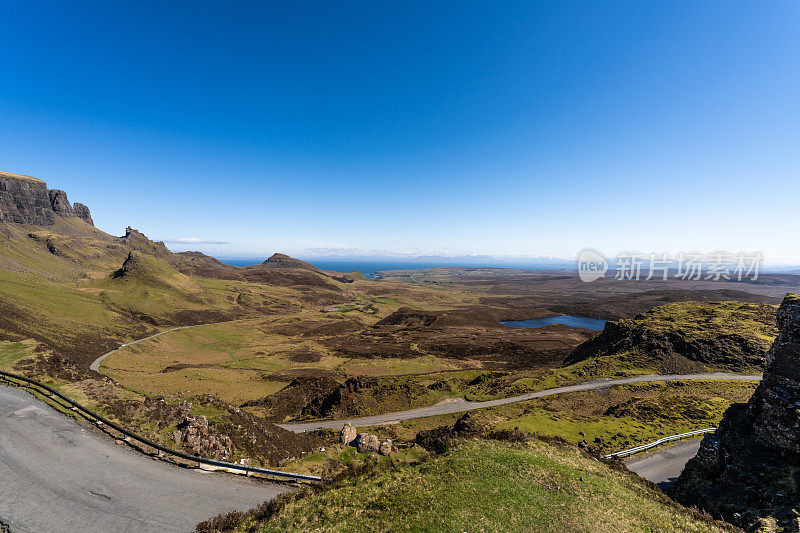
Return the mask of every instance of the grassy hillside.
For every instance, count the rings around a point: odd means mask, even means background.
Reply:
[[[608,365],[617,362],[622,365],[669,373],[680,373],[716,369],[750,371],[763,369],[765,355],[777,333],[775,322],[776,306],[766,304],[730,301],[726,302],[678,302],[656,307],[633,318],[607,324],[603,333],[579,346],[567,359],[567,363],[587,362],[587,371],[595,371],[588,367]]]
[[[187,275],[184,271],[190,259],[183,255],[173,254],[161,243],[151,241],[142,234],[129,228],[123,237],[110,236],[77,218],[57,218],[52,227],[0,222],[0,341],[35,340],[40,346],[38,353],[55,352],[82,369],[91,360],[122,341],[138,338],[167,326],[212,322],[245,316],[261,316],[276,311],[297,310],[320,301],[327,303],[346,300],[336,281],[314,272],[303,275],[319,278],[324,286],[310,291],[301,287],[279,287],[263,283],[249,283],[243,280]],[[236,277],[238,270],[218,262],[220,266]],[[203,262],[214,262],[203,256],[191,258]]]
[[[477,400],[508,396],[605,375],[648,372],[659,368],[639,352],[610,343],[611,351],[567,366],[559,366],[575,346],[591,337],[591,332],[559,326],[530,330],[503,327],[498,320],[552,314],[535,297],[519,308],[477,291],[430,284],[367,280],[327,272],[278,253],[262,264],[237,269],[197,252],[176,254],[129,227],[121,238],[109,235],[79,219],[58,217],[52,226],[0,223],[0,367],[44,380],[116,420],[170,445],[169,423],[137,417],[143,403],[163,396],[170,406],[187,401],[205,409],[213,398],[233,408],[209,418],[215,432],[228,433],[240,413],[276,421],[375,414],[427,405],[452,397]],[[499,423],[579,440],[578,427],[592,428],[587,434],[607,439],[614,447],[659,433],[651,427],[662,422],[662,430],[695,426],[713,419],[729,395],[703,394],[680,401],[685,417],[648,419],[654,409],[644,398],[617,412],[578,412],[556,416],[545,405],[502,412]],[[704,347],[723,339],[744,339],[757,348],[771,336],[772,307],[758,304],[689,304],[672,305],[630,321],[632,331],[646,331],[650,338],[675,336]],[[88,370],[89,362],[115,346],[176,325],[203,324],[245,318],[230,324],[177,331],[118,351],[100,367],[113,383]],[[279,456],[239,448],[239,439],[236,452],[260,465]]]
[[[288,497],[277,511],[267,506],[244,515],[239,512],[200,526],[200,531],[213,531],[235,525],[234,531],[282,532],[287,531],[430,531],[459,533],[465,531],[609,532],[664,531],[731,531],[727,527],[709,521],[673,504],[655,488],[626,471],[616,470],[571,447],[539,441],[517,444],[494,441],[463,440],[447,453],[416,465],[400,464],[379,469],[373,473],[345,481],[333,488],[303,497]]]
[[[103,371],[126,386],[145,393],[179,397],[204,388],[216,391],[227,387],[236,393],[224,397],[229,401],[247,401],[246,409],[278,421],[308,418],[362,416],[429,405],[451,396],[472,400],[489,400],[579,382],[601,376],[615,377],[662,371],[663,353],[648,350],[650,346],[669,347],[674,358],[682,358],[669,339],[678,335],[687,344],[694,342],[713,351],[733,337],[753,344],[756,354],[775,328],[765,322],[775,316],[771,305],[734,302],[703,303],[689,302],[665,305],[627,322],[626,335],[609,341],[602,335],[581,347],[598,347],[588,358],[560,368],[520,369],[516,361],[502,367],[481,349],[473,354],[445,357],[426,338],[439,342],[449,333],[435,313],[414,312],[431,320],[395,323],[402,310],[387,314],[392,308],[382,303],[376,313],[307,311],[278,318],[177,331],[119,351],[104,362]],[[633,432],[647,438],[658,434],[657,428],[642,433],[641,405],[634,416],[613,416],[596,436],[621,435],[616,440],[623,444]],[[690,421],[675,419],[664,428],[703,427],[715,420],[728,403],[704,404],[714,396],[703,395],[687,403],[698,402]],[[525,426],[555,425],[552,415],[534,416]],[[750,385],[736,383],[731,386],[738,393],[752,393]],[[718,367],[694,362],[689,372]],[[565,421],[569,426],[585,424],[585,418]],[[587,413],[592,418],[607,416],[602,411]],[[486,347],[486,351],[502,349],[502,344]],[[739,367],[751,367],[732,355]],[[465,345],[478,346],[474,336],[468,341]]]

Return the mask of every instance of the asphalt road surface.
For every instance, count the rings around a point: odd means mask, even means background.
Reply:
[[[699,449],[702,438],[678,443],[643,456],[633,457],[624,461],[628,468],[640,476],[664,488],[678,477],[688,460],[695,456]]]
[[[0,386],[0,522],[8,524],[12,533],[25,532],[190,532],[201,521],[224,512],[249,509],[290,489],[281,485],[216,473],[209,473],[177,467],[150,459],[91,431],[60,414],[21,389]]]
[[[399,421],[438,415],[462,412],[478,409],[491,407],[559,394],[601,389],[614,386],[637,383],[696,380],[723,380],[756,381],[761,380],[761,375],[745,375],[729,373],[708,373],[706,374],[672,375],[648,375],[618,379],[602,379],[570,386],[561,387],[495,400],[479,402],[469,402],[461,400],[447,400],[431,406],[404,411],[372,416],[335,420],[325,420],[303,423],[291,423],[277,424],[281,427],[297,433],[318,429],[339,429],[346,421],[357,427],[397,423]]]

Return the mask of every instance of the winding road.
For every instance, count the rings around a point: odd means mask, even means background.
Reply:
[[[601,379],[569,386],[560,387],[494,400],[478,402],[471,402],[460,400],[445,400],[434,405],[415,409],[379,415],[332,420],[323,420],[311,422],[276,424],[285,429],[299,433],[319,429],[339,429],[346,422],[359,427],[377,425],[392,424],[404,420],[462,412],[514,403],[559,394],[595,390],[627,384],[695,380],[715,380],[760,381],[763,376],[716,372],[717,373],[675,375],[647,375],[616,379]]]
[[[62,415],[21,389],[0,386],[0,517],[15,532],[37,531],[66,532],[82,531],[153,532],[191,530],[198,522],[224,512],[249,509],[290,489],[282,485],[180,468],[150,459],[90,431]],[[624,384],[689,380],[760,380],[761,376],[720,373],[637,377],[612,380],[601,380],[484,402],[444,402],[424,408],[369,417],[280,425],[297,432],[320,428],[339,428],[346,420],[358,426],[383,424],[420,417],[479,409],[558,394],[600,389]],[[696,454],[700,439],[668,447],[651,454],[625,460],[632,471],[656,483],[667,483],[677,477],[687,460]]]
[[[258,318],[254,318],[244,318],[212,323],[208,323],[176,327],[165,330],[119,346],[119,347],[104,354],[93,361],[90,366],[90,370],[97,372],[99,372],[100,366],[103,360],[123,348],[134,345],[147,340],[152,339],[164,334],[174,331],[199,327],[206,326],[220,325],[225,324],[250,320],[258,320]]]
[[[12,532],[59,532],[72,533],[80,531],[148,532],[184,532],[193,530],[197,523],[223,512],[249,509],[290,489],[286,486],[216,473],[181,468],[148,458],[95,433],[60,414],[22,389],[0,386],[0,522],[9,525]]]
[[[629,384],[695,380],[715,380],[760,381],[763,376],[716,372],[715,373],[672,375],[646,375],[616,379],[604,378],[574,385],[559,387],[490,401],[470,402],[459,399],[448,399],[431,406],[378,415],[331,420],[321,420],[309,422],[276,424],[282,428],[298,433],[320,429],[339,429],[346,421],[358,427],[398,423],[400,421],[461,412],[493,407],[560,394],[588,391]],[[627,459],[625,463],[628,468],[642,477],[662,486],[671,483],[679,475],[687,461],[697,453],[701,439],[695,439],[687,442],[681,442],[652,453]],[[91,369],[98,372],[102,361],[120,349],[176,330],[186,329],[210,324],[172,328],[121,346],[96,359],[91,365]],[[2,487],[0,487],[0,517],[3,516]],[[2,452],[2,434],[0,430],[0,452]],[[234,321],[216,323],[222,324]]]
[[[298,433],[320,429],[339,429],[346,421],[355,426],[366,426],[391,424],[406,420],[468,411],[519,402],[559,394],[601,389],[625,384],[694,380],[716,380],[761,381],[761,375],[746,375],[730,373],[716,372],[715,373],[672,375],[646,375],[616,379],[605,378],[569,386],[560,387],[494,400],[478,402],[471,402],[458,399],[448,399],[430,406],[379,415],[332,420],[321,420],[312,422],[276,424],[282,428]],[[90,366],[91,370],[98,372],[102,361],[119,350],[173,331],[256,319],[251,317],[214,323],[193,325],[171,328],[125,344],[95,359]]]

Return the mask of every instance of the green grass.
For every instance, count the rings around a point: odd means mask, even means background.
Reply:
[[[0,370],[13,371],[13,367],[16,362],[32,355],[37,344],[34,340],[14,341],[0,341]]]
[[[718,381],[693,381],[682,383],[652,383],[616,387],[603,391],[590,391],[534,400],[496,408],[490,413],[495,417],[497,430],[515,428],[542,435],[559,437],[572,443],[583,441],[592,442],[599,436],[611,451],[653,441],[665,436],[716,426],[731,403],[747,402],[758,382]]]
[[[727,529],[703,520],[668,502],[661,493],[626,472],[614,470],[572,448],[535,441],[528,444],[516,445],[490,441],[461,441],[448,453],[417,465],[399,465],[393,468],[382,468],[371,475],[344,482],[341,486],[289,502],[276,516],[259,527],[259,532],[310,531],[431,531],[460,533],[464,531],[610,532],[663,531],[723,531]],[[254,525],[251,517],[241,524],[240,531]]]
[[[203,405],[193,402],[191,410],[191,414],[195,416],[206,416],[209,421],[219,421],[223,419],[227,412],[225,410],[209,405]]]
[[[468,362],[429,355],[418,357],[408,358],[352,359],[340,366],[339,370],[349,376],[386,376],[412,374],[420,374],[463,369]]]
[[[401,301],[396,298],[392,297],[375,297],[370,299],[375,303],[388,304],[401,305]]]
[[[519,429],[543,436],[560,438],[575,444],[584,440],[591,443],[599,436],[609,452],[653,441],[664,436],[715,426],[719,423],[726,408],[733,403],[747,402],[759,382],[714,380],[639,384],[612,387],[604,390],[563,394],[474,411],[471,416],[483,417],[492,429]],[[388,436],[396,440],[413,440],[418,431],[446,425],[452,426],[461,413],[403,421],[397,424],[370,428],[369,432]]]
[[[635,416],[612,417],[574,416],[564,413],[554,413],[541,410],[517,418],[504,421],[496,425],[497,429],[517,428],[536,434],[558,436],[572,443],[577,443],[583,440],[591,442],[596,438],[601,438],[613,448],[650,442],[666,436],[714,426],[718,423],[724,411],[731,404],[722,398],[698,402],[696,407],[704,411],[704,415],[693,419],[675,418],[656,425]]]
[[[0,313],[10,325],[3,328],[22,338],[31,338],[56,351],[84,357],[101,354],[111,343],[139,338],[159,327],[188,322],[214,321],[219,316],[263,316],[271,305],[281,305],[285,309],[302,307],[302,293],[298,289],[235,281],[189,277],[178,272],[162,258],[134,251],[138,260],[130,264],[130,274],[120,278],[110,278],[111,274],[122,266],[130,250],[119,239],[107,235],[79,220],[57,218],[55,225],[32,233],[15,224],[3,224],[3,230],[9,232],[0,255]],[[59,247],[58,255],[47,250],[48,238]]]
[[[722,335],[745,335],[760,341],[765,350],[769,347],[777,334],[774,314],[776,307],[765,304],[728,301],[724,302],[681,302],[662,305],[654,308],[636,318],[623,321],[623,323],[643,327],[649,330],[663,335],[675,332],[690,340],[703,340]]]
[[[659,367],[650,355],[635,349],[589,358],[565,367],[494,374],[469,367],[480,363],[473,361],[461,361],[428,355],[406,358],[344,359],[331,353],[322,340],[304,334],[288,335],[267,333],[268,322],[253,321],[177,331],[120,351],[104,362],[104,370],[124,384],[135,377],[139,391],[143,378],[137,372],[150,372],[161,391],[165,377],[161,372],[167,366],[177,364],[195,364],[212,365],[221,369],[259,370],[267,373],[306,369],[317,369],[336,372],[343,378],[358,376],[381,377],[386,383],[378,389],[361,391],[354,404],[359,410],[350,414],[367,415],[429,405],[446,397],[460,397],[470,401],[492,400],[577,383],[601,377],[614,378],[659,373]],[[663,335],[670,331],[686,331],[687,339],[712,338],[735,332],[767,345],[774,334],[774,306],[733,302],[704,303],[683,302],[662,306],[627,322]],[[298,362],[287,355],[296,349],[317,352],[321,358],[313,362]],[[297,319],[311,328],[326,316],[317,313],[281,319],[292,325]],[[172,388],[178,390],[195,375],[205,380],[210,376],[203,373],[172,374],[181,382]],[[406,395],[387,393],[394,385],[411,384]],[[244,383],[252,383],[254,379],[245,372],[240,379]],[[193,391],[205,384],[194,383],[186,389]],[[418,375],[398,382],[395,376]],[[482,372],[487,378],[469,383]],[[138,370],[135,374],[122,370]]]
[[[346,467],[355,467],[362,466],[368,463],[377,463],[383,466],[418,463],[422,457],[426,457],[430,454],[419,446],[400,449],[388,456],[384,456],[367,453],[359,453],[354,447],[338,444],[326,446],[324,451],[316,450],[297,459],[284,463],[281,468],[287,471],[329,477],[344,471]]]
[[[213,395],[225,401],[238,404],[247,401],[271,395],[285,387],[287,382],[264,379],[261,373],[256,371],[219,368],[185,368],[174,372],[162,373],[147,373],[128,370],[117,370],[108,373],[128,389],[149,396],[163,396],[172,401],[204,394]]]
[[[427,355],[408,358],[344,358],[333,353],[318,340],[303,334],[289,335],[271,333],[268,328],[277,324],[292,324],[298,317],[312,327],[327,318],[311,314],[279,318],[249,320],[226,324],[204,326],[174,331],[119,350],[104,360],[101,367],[102,371],[126,387],[148,394],[194,394],[216,382],[228,383],[237,398],[241,398],[244,389],[249,389],[255,397],[265,396],[282,388],[265,388],[261,382],[270,380],[268,374],[291,370],[315,369],[334,372],[343,379],[360,376],[382,377],[452,371],[471,367],[474,362]],[[321,358],[317,361],[298,361],[292,354],[299,351],[314,352]],[[419,401],[438,401],[444,394],[418,388],[426,396]],[[174,365],[200,365],[201,368],[164,371]],[[393,410],[394,406],[382,400],[381,404]],[[222,391],[223,397],[235,397]],[[220,390],[219,386],[213,386],[214,391]]]

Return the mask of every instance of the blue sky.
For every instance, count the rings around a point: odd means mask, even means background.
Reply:
[[[266,256],[277,250],[300,256],[456,254],[571,257],[586,245],[613,255],[620,251],[761,250],[771,262],[800,261],[797,233],[800,178],[800,5],[795,1],[757,2],[396,2],[5,2],[0,5],[4,29],[0,50],[0,169],[37,176],[91,207],[97,226],[118,235],[130,224],[155,239],[214,241],[218,244],[169,243],[174,250],[197,249],[221,256]]]

